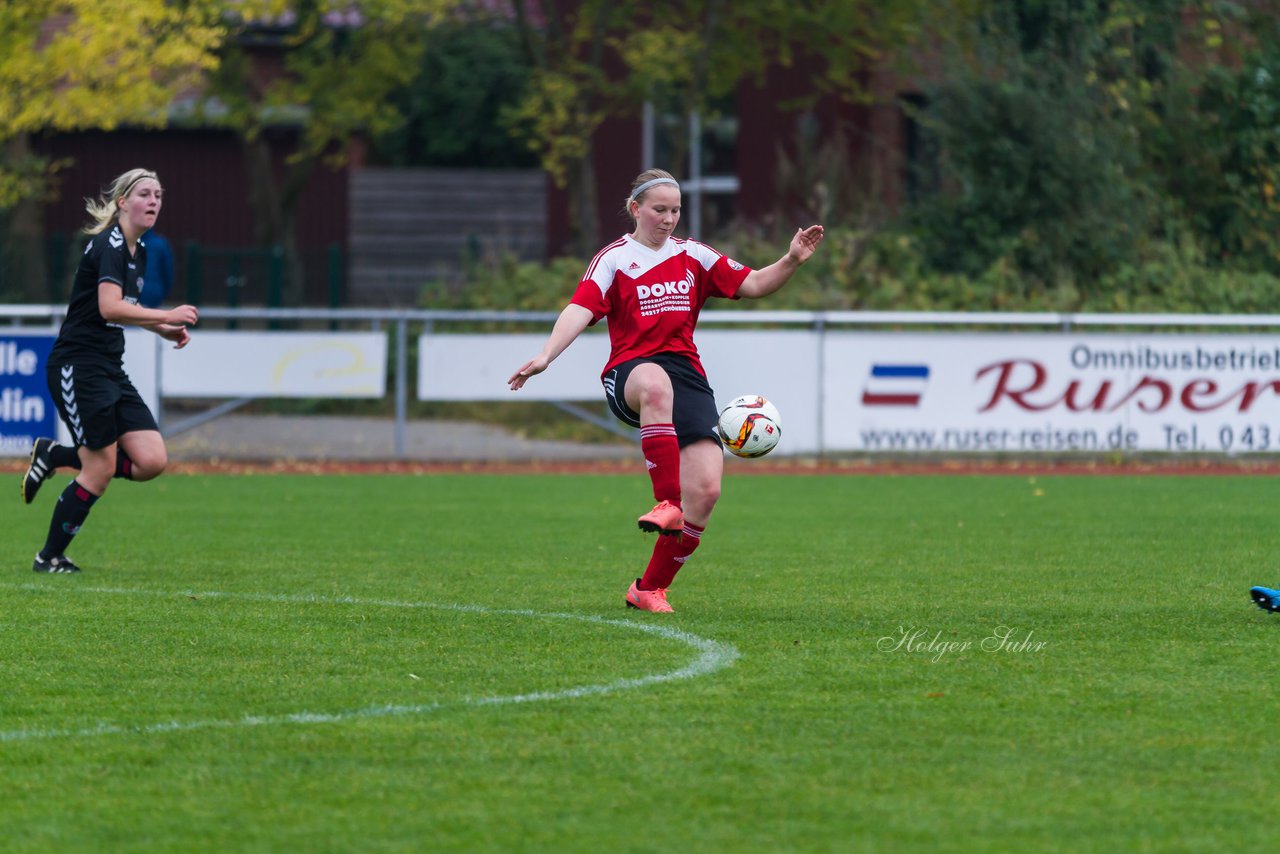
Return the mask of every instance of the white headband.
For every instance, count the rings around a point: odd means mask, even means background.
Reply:
[[[678,182],[671,178],[659,177],[645,182],[636,187],[631,194],[629,201],[635,201],[641,193],[653,186],[661,184],[671,184],[679,188]]]

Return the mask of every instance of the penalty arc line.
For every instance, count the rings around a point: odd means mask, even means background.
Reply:
[[[146,735],[207,729],[222,729],[290,724],[320,724],[426,714],[454,707],[500,706],[571,699],[608,694],[669,682],[701,677],[731,666],[741,655],[735,646],[669,627],[587,615],[519,609],[495,609],[482,606],[303,595],[179,591],[175,592],[101,587],[73,588],[76,592],[132,596],[218,598],[285,604],[357,605],[375,607],[432,610],[489,615],[569,620],[639,631],[690,646],[700,653],[694,660],[676,670],[559,690],[464,698],[452,702],[402,705],[379,705],[336,712],[299,712],[277,715],[246,715],[236,719],[156,722],[152,724],[126,725],[104,723],[79,729],[29,729],[0,731],[0,743],[111,735]],[[34,584],[0,585],[17,590],[49,591],[50,587]]]

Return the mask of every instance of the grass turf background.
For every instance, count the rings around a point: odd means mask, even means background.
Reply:
[[[632,475],[457,475],[405,476],[171,476],[149,484],[115,483],[70,552],[87,572],[67,579],[29,572],[58,490],[55,480],[29,509],[14,501],[0,519],[10,571],[0,583],[0,837],[12,850],[673,850],[1241,850],[1269,845],[1269,796],[1278,782],[1270,672],[1280,623],[1247,603],[1247,586],[1275,581],[1273,481],[1262,477],[732,476],[701,546],[672,589],[673,616],[624,611],[621,594],[643,567],[652,541],[633,525],[650,500],[645,479]],[[663,625],[735,647],[742,657],[713,674],[602,695],[488,706],[481,699],[611,682],[679,669],[697,655],[686,644],[602,623],[544,617],[552,612]],[[245,716],[330,715],[384,704],[437,706],[428,711],[326,722],[245,724]],[[379,603],[480,606],[472,612]],[[1002,631],[1023,648],[991,649]],[[156,732],[167,721],[204,727]],[[127,730],[75,735],[99,725]]]

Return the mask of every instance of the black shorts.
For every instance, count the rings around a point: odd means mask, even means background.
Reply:
[[[722,445],[717,429],[718,413],[713,392],[706,379],[686,358],[672,354],[661,353],[627,361],[609,370],[602,379],[609,407],[615,416],[625,423],[637,428],[641,427],[639,415],[626,404],[624,390],[632,369],[641,364],[652,363],[664,369],[670,378],[673,389],[673,422],[679,446],[683,448],[697,440],[710,439]]]
[[[75,445],[97,450],[110,446],[124,433],[147,430],[159,430],[154,417],[122,368],[107,364],[78,363],[62,365],[48,364],[46,372],[46,379],[60,416],[69,429]]]

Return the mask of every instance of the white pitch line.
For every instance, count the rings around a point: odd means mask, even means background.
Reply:
[[[103,723],[79,729],[31,729],[0,731],[0,743],[109,735],[139,734],[146,735],[197,730],[296,724],[319,724],[425,714],[453,707],[498,706],[561,700],[608,694],[667,682],[702,677],[732,665],[741,654],[734,646],[661,625],[558,612],[541,612],[525,609],[494,609],[481,606],[302,595],[143,590],[137,589],[69,586],[63,589],[81,593],[165,597],[221,598],[280,603],[354,605],[391,608],[418,609],[570,620],[643,632],[690,646],[700,653],[691,663],[672,671],[559,690],[481,697],[465,697],[454,702],[405,705],[382,705],[335,712],[297,712],[272,716],[246,715],[238,719],[220,720],[171,721],[133,725]],[[28,584],[0,586],[12,589],[50,592],[51,586]]]

